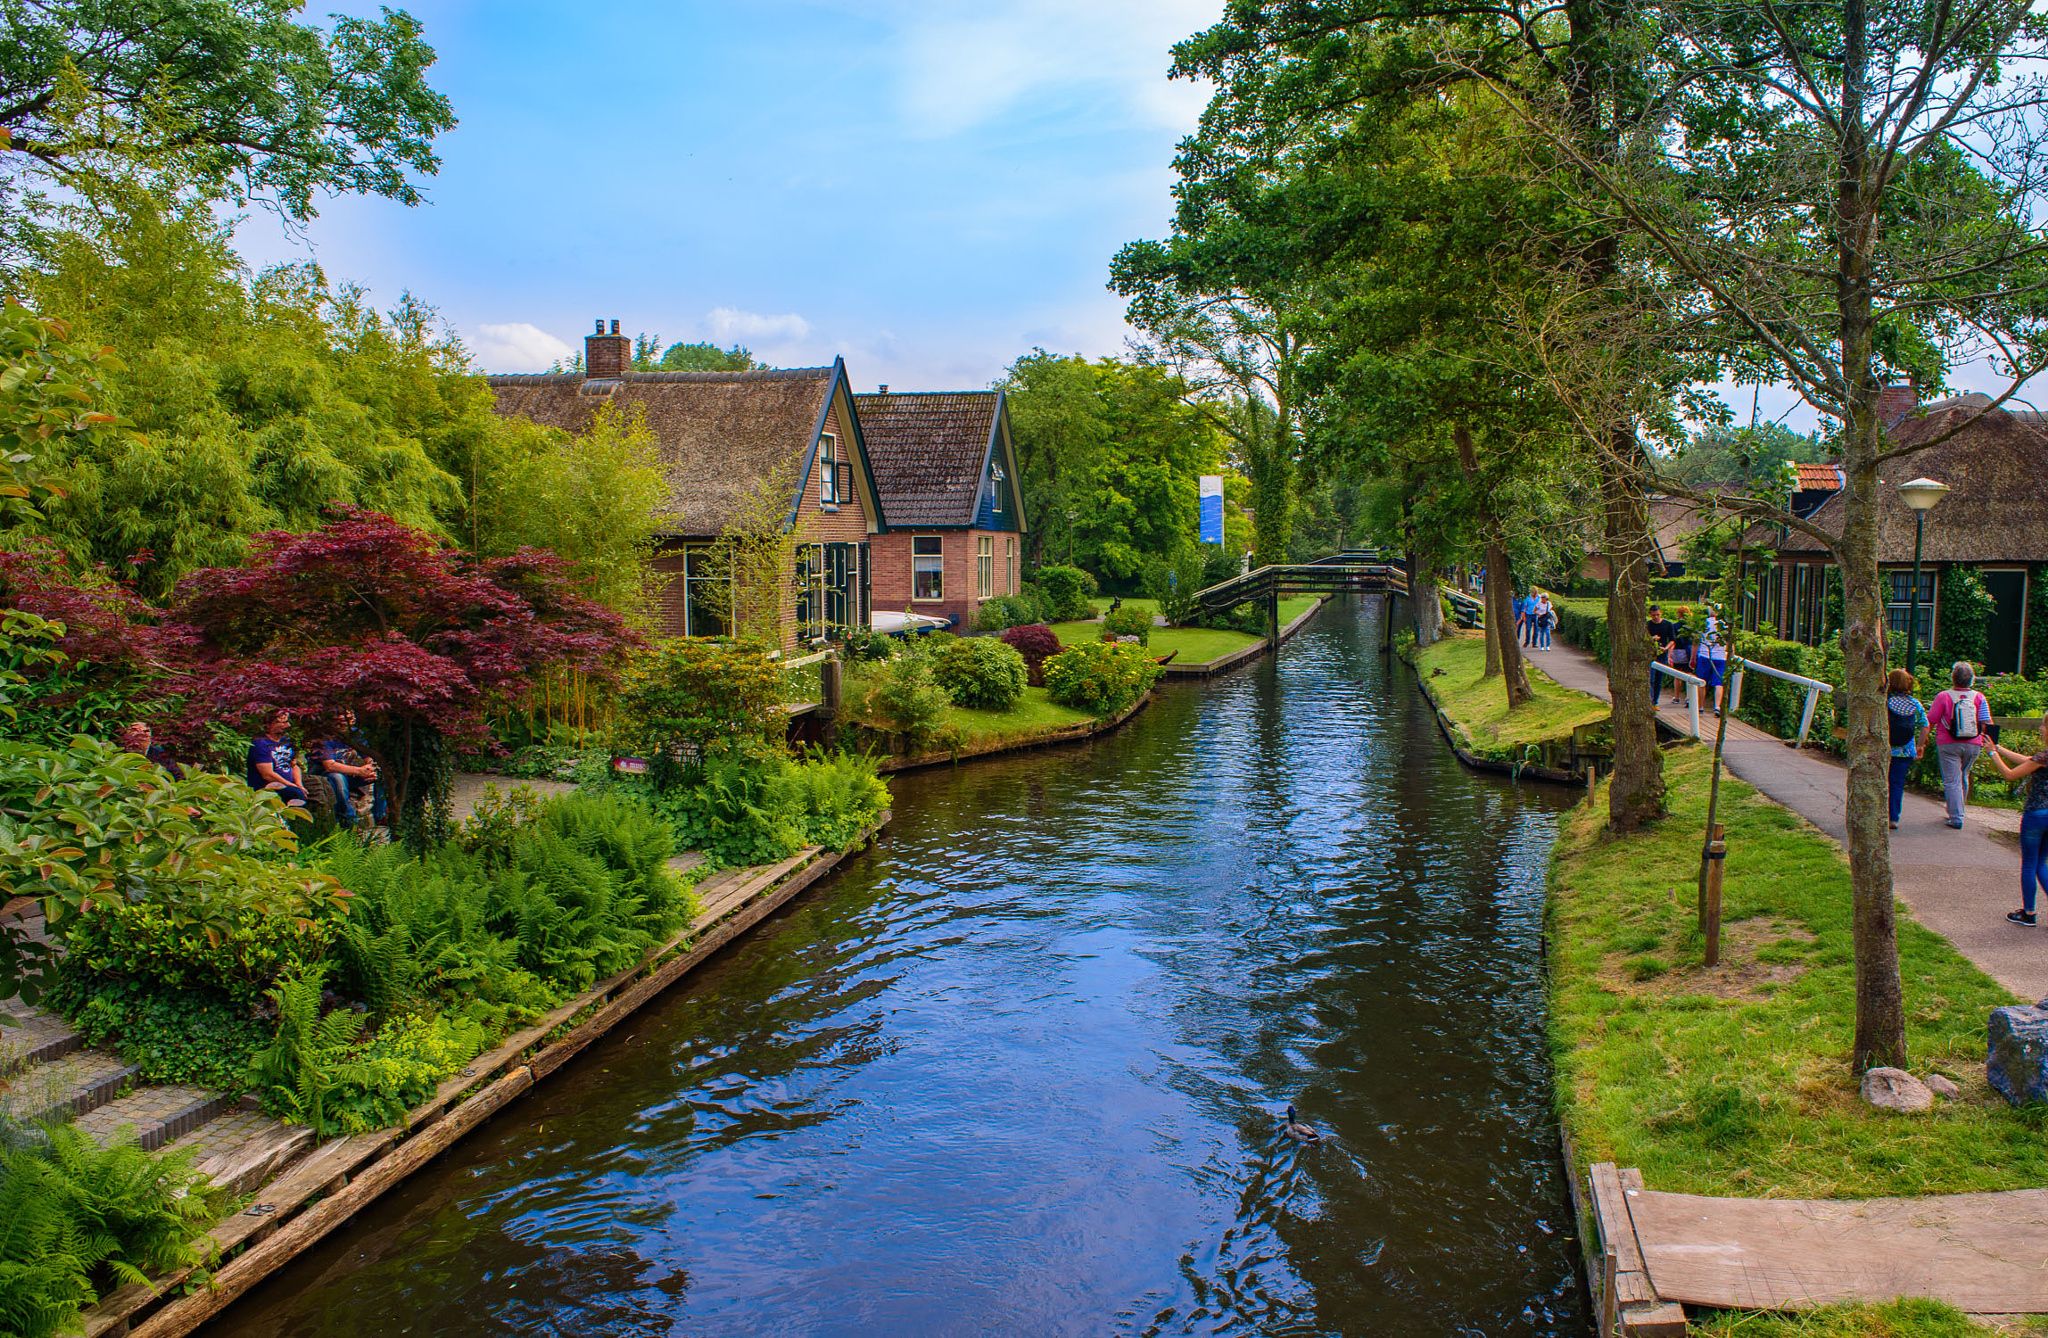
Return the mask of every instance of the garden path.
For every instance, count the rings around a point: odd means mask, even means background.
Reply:
[[[2018,905],[2016,836],[2020,815],[2010,810],[1971,806],[1964,830],[1948,829],[1940,800],[1911,792],[1906,795],[1900,829],[1891,834],[1894,890],[1920,924],[1944,936],[1995,980],[2030,1002],[2048,995],[2048,930],[2019,927],[2004,920],[2005,912]],[[1813,749],[1793,749],[1780,739],[1739,720],[1730,720],[1722,753],[1731,772],[1814,825],[1841,845],[1846,843],[1844,766],[1830,755]],[[1531,652],[1529,661],[1562,685],[1608,701],[1607,668],[1580,648],[1558,645],[1548,652]],[[1667,694],[1660,715],[1682,733],[1689,723],[1682,699],[1675,704]],[[1739,872],[1740,850],[1729,852],[1730,876]],[[1703,712],[1701,731],[1709,731],[1715,719]]]

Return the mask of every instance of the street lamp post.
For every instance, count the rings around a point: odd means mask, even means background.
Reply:
[[[1905,505],[1914,512],[1916,524],[1915,552],[1909,601],[1908,640],[1905,666],[1909,674],[1915,672],[1925,518],[1928,512],[1951,490],[1949,486],[1929,478],[1922,477],[1900,485],[1899,492]]]

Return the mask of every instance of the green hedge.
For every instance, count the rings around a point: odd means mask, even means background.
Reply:
[[[1554,630],[1555,639],[1587,651],[1603,664],[1609,662],[1612,644],[1609,634],[1604,597],[1599,599],[1571,599],[1556,601],[1557,624]]]

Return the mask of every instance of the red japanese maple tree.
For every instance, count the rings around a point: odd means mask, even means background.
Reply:
[[[319,724],[346,708],[356,711],[379,757],[396,811],[410,828],[439,810],[452,769],[448,744],[487,740],[486,709],[497,703],[518,703],[541,676],[564,667],[607,676],[633,637],[618,614],[585,596],[562,558],[532,549],[500,559],[478,560],[379,513],[338,507],[324,526],[308,533],[272,531],[255,535],[243,566],[200,570],[183,578],[172,595],[171,614],[203,637],[187,691],[192,710],[247,721],[264,705],[280,705]]]

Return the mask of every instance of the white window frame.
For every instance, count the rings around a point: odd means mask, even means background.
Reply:
[[[912,536],[912,598],[914,602],[938,603],[944,601],[944,571],[943,536]],[[932,576],[934,594],[919,594],[920,576],[927,573]]]
[[[841,463],[838,454],[836,433],[821,433],[818,453],[820,464],[820,504],[825,509],[835,509],[844,499],[842,488]]]
[[[1006,564],[1007,586],[1006,593],[1015,594],[1020,590],[1017,568],[1018,554],[1018,541],[1014,535],[1006,536]]]
[[[988,599],[993,593],[994,548],[992,535],[977,536],[976,567],[977,598]]]

